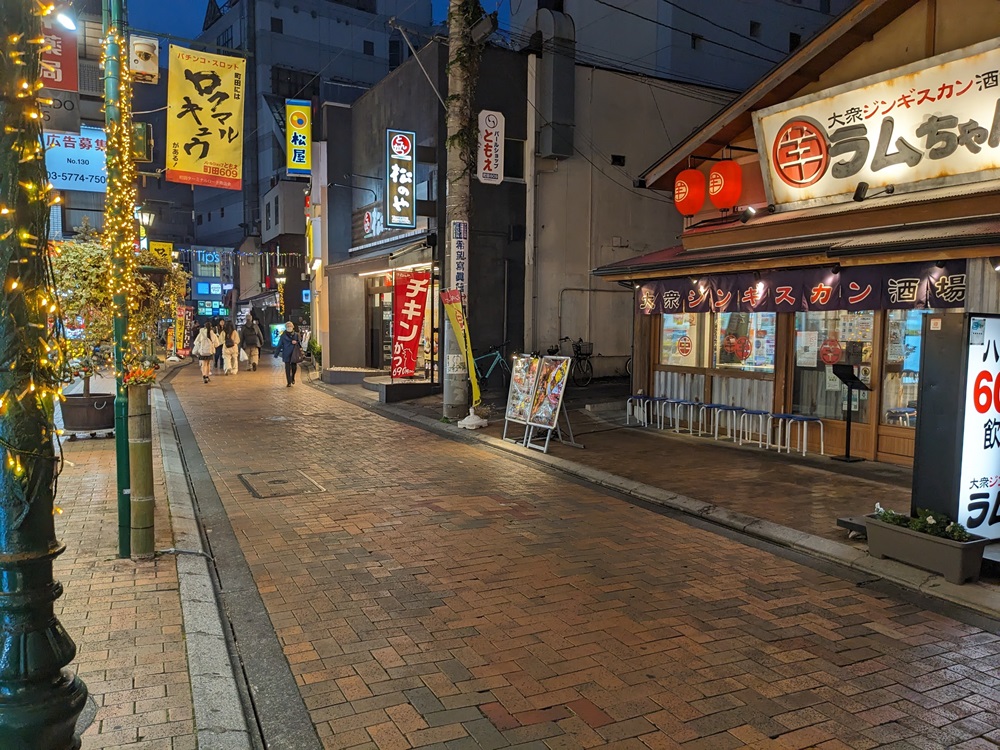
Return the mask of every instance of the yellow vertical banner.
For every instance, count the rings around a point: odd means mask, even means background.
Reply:
[[[286,171],[288,175],[309,176],[311,172],[311,101],[286,99]]]
[[[481,396],[478,379],[475,375],[475,368],[473,360],[470,333],[462,306],[461,292],[457,290],[442,290],[439,295],[453,329],[456,333],[457,342],[462,354],[466,361],[470,379],[472,392],[472,407],[478,407],[481,401]]]
[[[243,111],[246,59],[207,53],[171,45],[169,58],[166,179],[173,182],[236,190],[242,190]]]

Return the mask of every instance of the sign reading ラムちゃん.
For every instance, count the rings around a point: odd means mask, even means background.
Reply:
[[[853,193],[859,182],[867,182],[873,190],[889,185],[902,190],[919,182],[921,188],[994,179],[1000,172],[1000,51],[993,41],[949,53],[755,112],[755,131],[770,203],[817,205],[839,201]]]

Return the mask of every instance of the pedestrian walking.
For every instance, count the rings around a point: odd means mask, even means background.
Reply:
[[[214,356],[214,365],[217,370],[221,371],[224,366],[223,355],[223,330],[220,322],[217,321],[213,323],[213,331],[217,344]]]
[[[285,364],[286,386],[290,387],[294,384],[298,364],[303,358],[300,336],[295,330],[294,324],[289,320],[285,325],[285,330],[279,338],[277,347],[275,349],[274,358],[280,357]]]
[[[240,336],[234,325],[231,321],[226,321],[223,328],[223,349],[224,375],[237,374],[239,366],[239,352]]]
[[[263,335],[257,321],[251,317],[248,317],[247,321],[240,333],[241,337],[241,344],[248,357],[248,363],[252,371],[256,371],[259,360],[259,354],[261,346],[263,342]]]
[[[211,326],[205,325],[200,330],[197,337],[193,343],[191,351],[192,355],[198,359],[204,384],[210,382],[212,362],[214,358],[218,341]]]

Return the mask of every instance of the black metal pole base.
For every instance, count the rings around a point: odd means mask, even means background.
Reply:
[[[867,460],[863,458],[855,456],[846,455],[844,456],[830,456],[831,460],[853,463],[854,462],[861,462]]]
[[[62,670],[55,684],[47,682],[42,685],[28,686],[14,695],[0,698],[0,748],[44,748],[48,750],[78,750],[81,746],[81,737],[75,733],[77,719],[84,707],[88,692],[83,682],[70,672]]]

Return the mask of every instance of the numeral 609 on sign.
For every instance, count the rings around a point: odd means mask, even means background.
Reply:
[[[988,371],[981,371],[976,377],[974,383],[973,399],[976,410],[981,414],[988,412],[991,408],[995,411],[1000,412],[1000,377],[994,383],[994,374]]]

